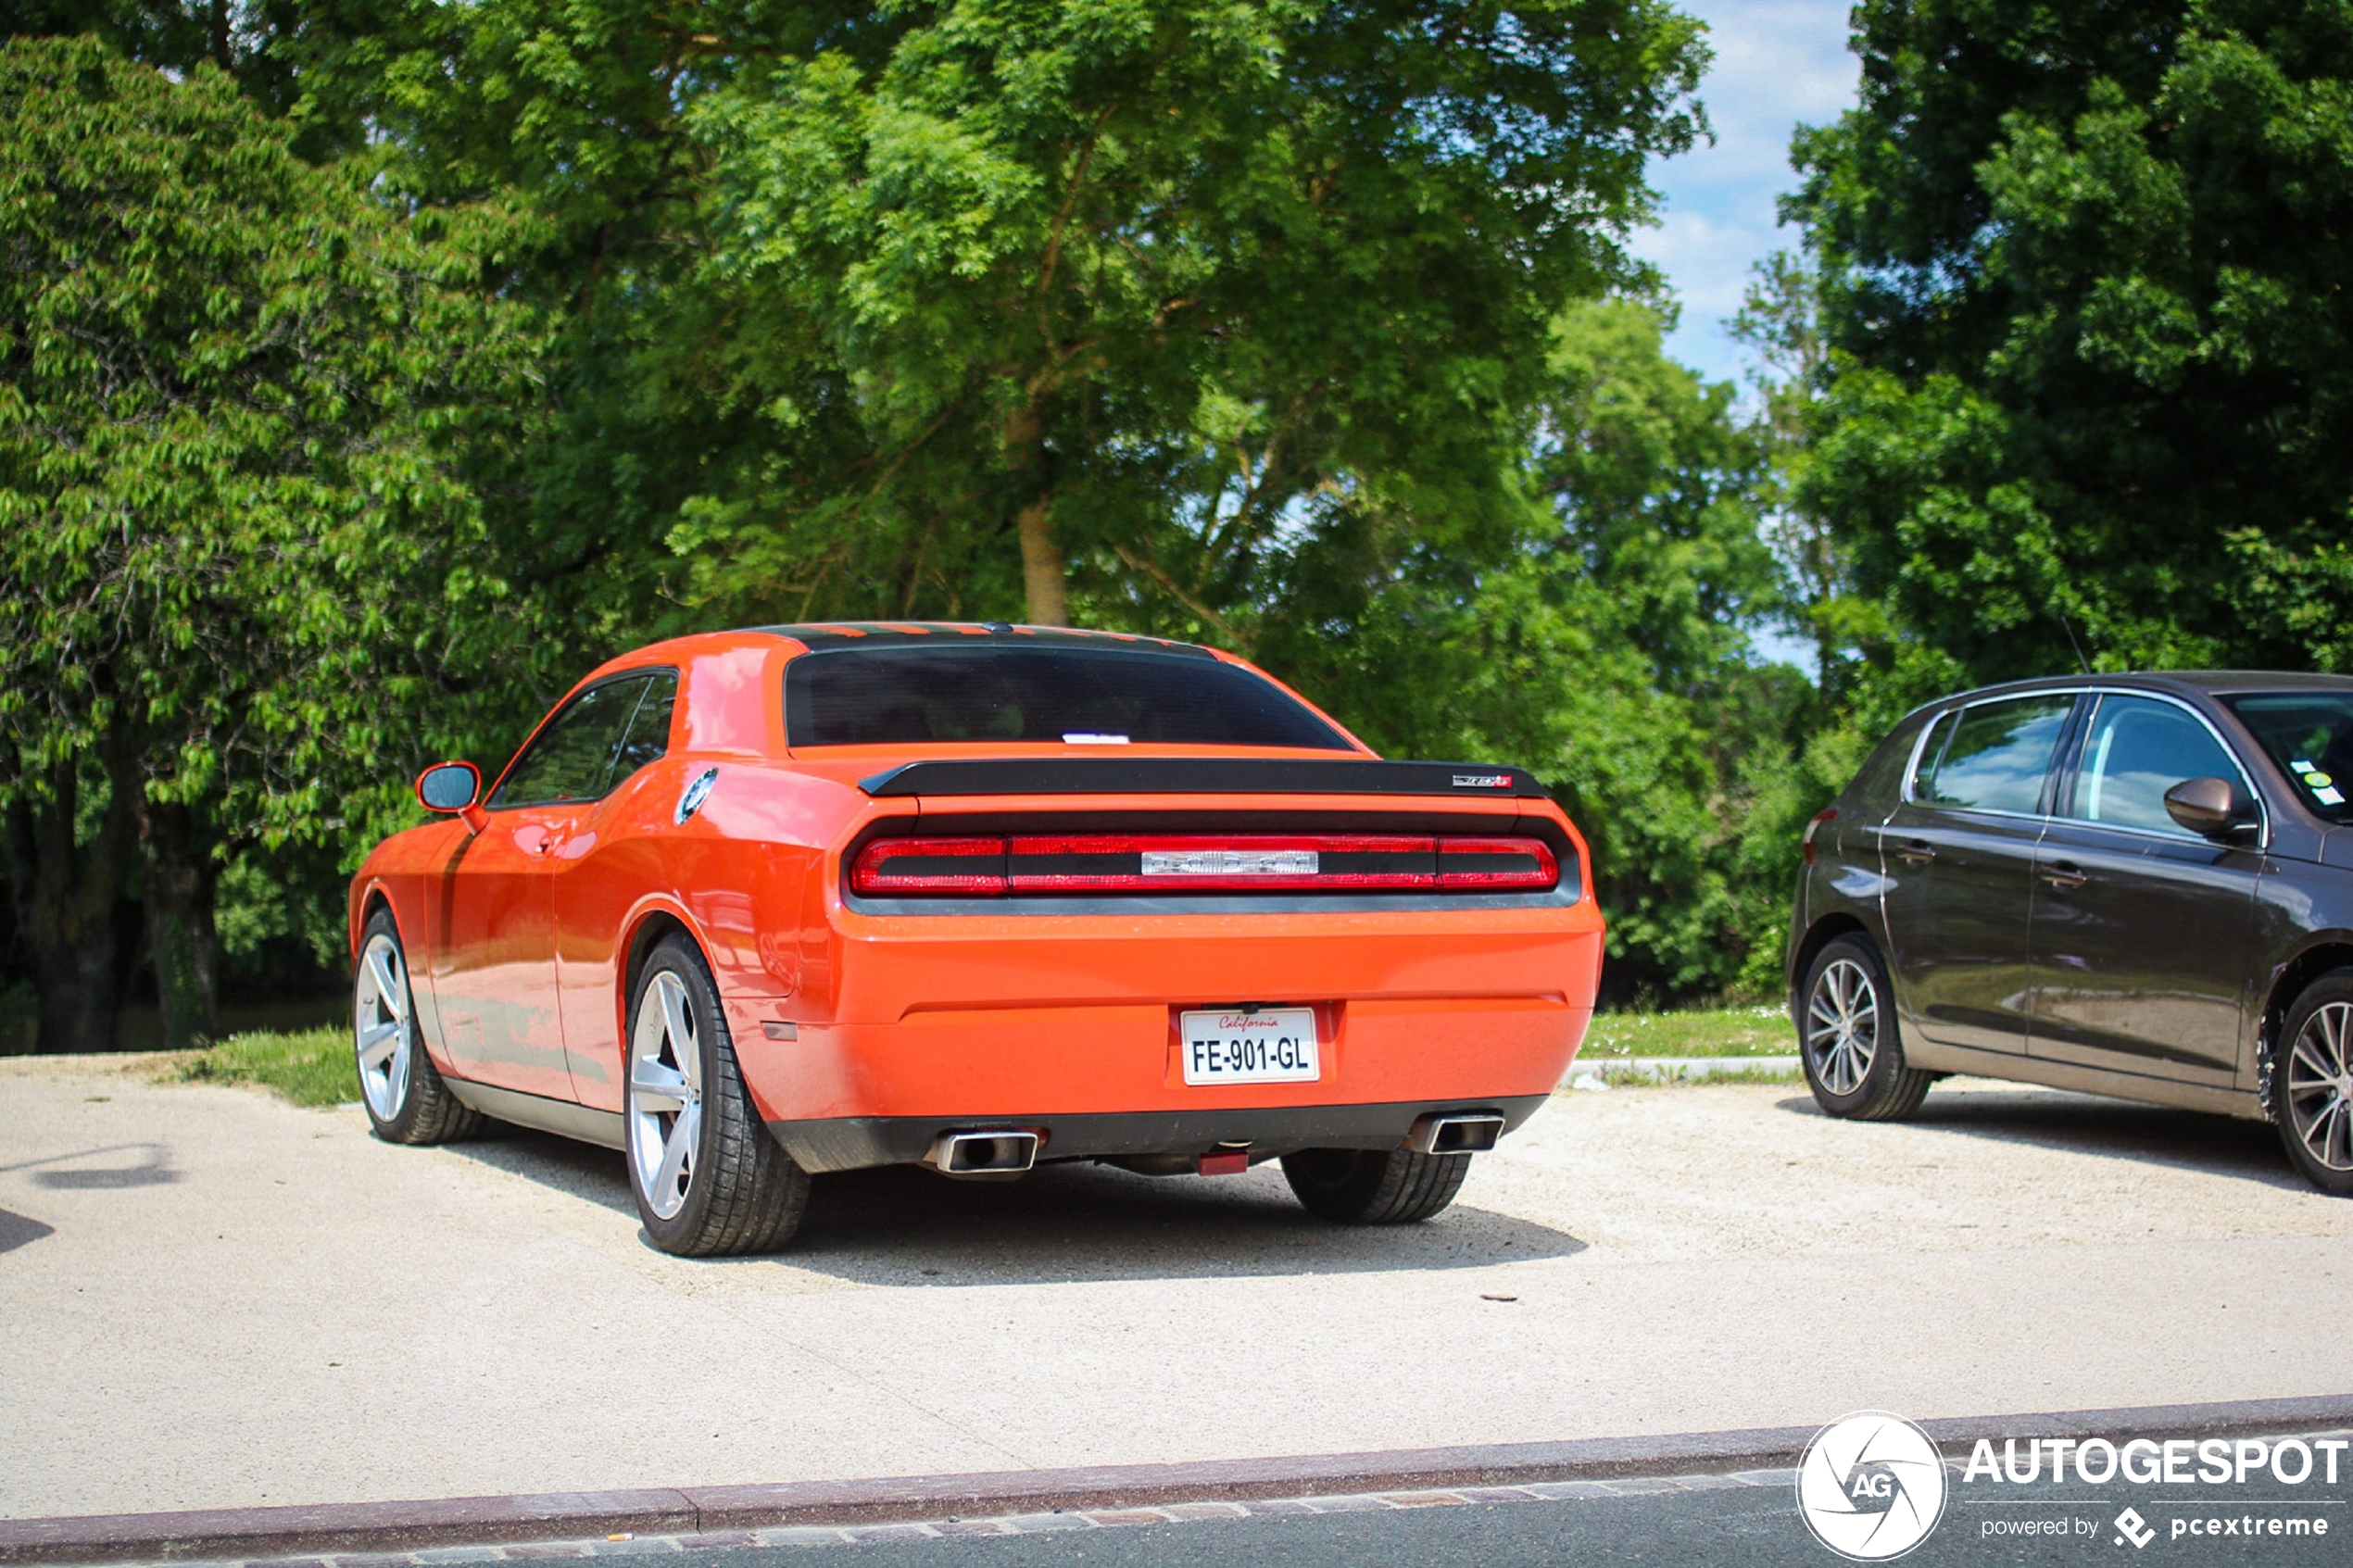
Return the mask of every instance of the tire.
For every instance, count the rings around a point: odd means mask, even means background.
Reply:
[[[2328,1193],[2353,1196],[2353,970],[2341,969],[2323,975],[2298,997],[2283,1022],[2278,1051],[2271,1072],[2271,1108],[2290,1162],[2315,1186]]]
[[[1856,935],[1833,939],[1816,956],[1807,972],[1797,1014],[1801,1061],[1817,1105],[1832,1117],[1874,1121],[1901,1121],[1917,1111],[1936,1075],[1908,1068],[1903,1050],[1892,985],[1875,947]]]
[[[1321,1148],[1301,1150],[1282,1157],[1283,1173],[1296,1197],[1309,1211],[1325,1220],[1347,1224],[1399,1224],[1419,1222],[1439,1213],[1453,1201],[1467,1172],[1470,1154],[1427,1155],[1402,1148],[1388,1151]]]
[[[624,1151],[632,1189],[647,1233],[661,1250],[680,1256],[707,1257],[769,1252],[783,1247],[797,1228],[805,1210],[811,1182],[767,1131],[743,1084],[714,984],[698,948],[680,933],[660,942],[644,965],[632,998],[626,1063]]]
[[[354,982],[354,1050],[361,1100],[376,1137],[390,1143],[429,1146],[467,1137],[478,1131],[484,1118],[458,1101],[431,1060],[415,1022],[412,988],[397,928],[388,909],[379,908],[366,923]]]

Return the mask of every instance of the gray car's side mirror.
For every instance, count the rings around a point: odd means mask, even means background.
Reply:
[[[2218,777],[2201,777],[2183,781],[2168,791],[2163,797],[2168,815],[2185,830],[2211,838],[2226,837],[2256,825],[2255,802],[2237,783]]]

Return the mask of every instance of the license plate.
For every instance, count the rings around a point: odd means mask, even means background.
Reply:
[[[1185,1011],[1179,1019],[1184,1081],[1190,1085],[1317,1080],[1321,1073],[1315,1012],[1310,1009],[1271,1009],[1251,1011],[1237,1010]]]

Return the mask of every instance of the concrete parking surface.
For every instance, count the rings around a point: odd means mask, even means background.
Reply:
[[[35,1515],[1143,1462],[1812,1424],[1866,1405],[1930,1417],[2339,1393],[2353,1382],[2331,1340],[2298,1332],[2353,1292],[2353,1204],[2311,1193],[2285,1170],[2270,1128],[2037,1090],[1949,1082],[1912,1124],[1859,1125],[1823,1119],[1796,1085],[1566,1093],[1474,1171],[1453,1210],[1418,1228],[1336,1230],[1299,1211],[1277,1173],[1154,1181],[1099,1168],[1048,1169],[1017,1185],[962,1185],[907,1170],[823,1179],[800,1239],[779,1258],[693,1263],[655,1253],[641,1236],[616,1155],[526,1134],[429,1150],[378,1145],[357,1111],[303,1111],[246,1089],[147,1083],[132,1063],[20,1060],[0,1063],[0,1515]]]

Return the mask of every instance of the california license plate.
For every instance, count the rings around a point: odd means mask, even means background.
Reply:
[[[1235,1010],[1184,1011],[1179,1019],[1185,1083],[1191,1085],[1317,1080],[1321,1074],[1315,1012],[1310,1009],[1268,1009],[1253,1010]]]

